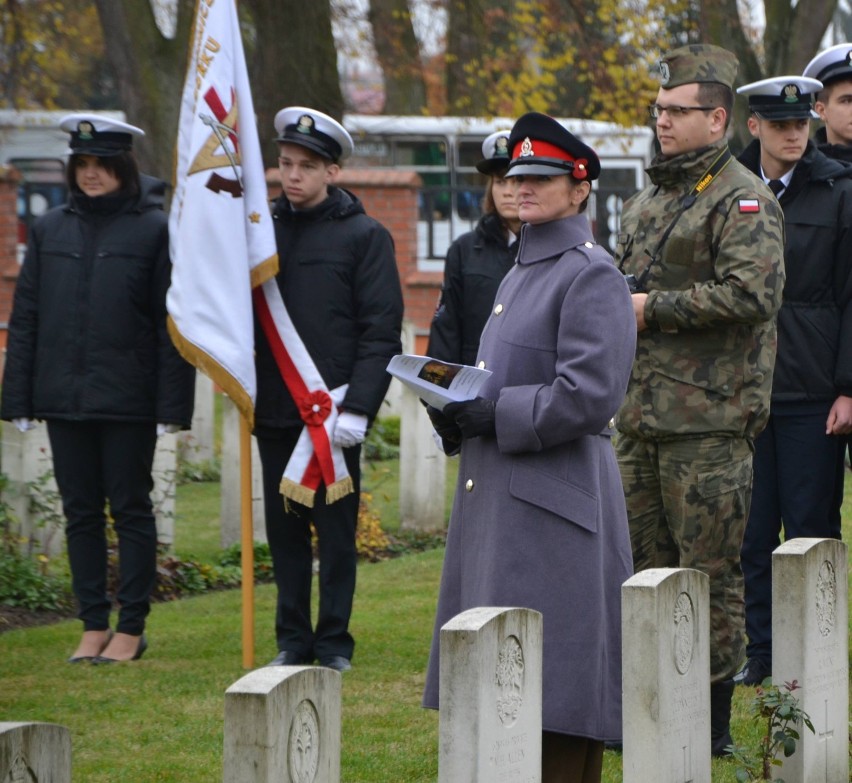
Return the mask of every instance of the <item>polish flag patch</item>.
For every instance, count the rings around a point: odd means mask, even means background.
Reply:
[[[738,203],[740,213],[756,213],[760,212],[760,205],[758,199],[740,199]]]

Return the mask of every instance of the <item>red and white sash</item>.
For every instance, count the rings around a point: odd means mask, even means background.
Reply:
[[[292,322],[282,298],[276,281],[273,277],[253,290],[253,300],[256,313],[287,388],[297,405],[304,427],[282,477],[280,491],[283,496],[309,507],[314,505],[316,491],[322,483],[326,488],[326,503],[332,503],[354,491],[353,481],[348,472],[341,447],[333,445],[332,438],[341,403],[348,387],[344,385],[332,390],[328,389]]]

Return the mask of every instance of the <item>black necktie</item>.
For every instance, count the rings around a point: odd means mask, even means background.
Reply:
[[[778,179],[771,179],[768,183],[769,187],[776,196],[777,197],[786,187],[782,180]]]

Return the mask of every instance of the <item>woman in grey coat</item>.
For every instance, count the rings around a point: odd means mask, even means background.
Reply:
[[[600,165],[595,153],[550,117],[531,112],[518,119],[509,138],[512,160],[507,176],[514,177],[522,228],[518,262],[502,282],[479,346],[478,365],[493,371],[477,399],[427,411],[449,452],[462,448],[458,484],[451,518],[424,699],[425,707],[438,708],[439,629],[458,613],[477,606],[520,606],[543,613],[543,783],[600,781],[604,742],[621,738],[621,637],[620,586],[633,572],[622,485],[610,439],[610,421],[624,397],[635,349],[635,319],[627,286],[608,254],[594,242],[584,210]]]

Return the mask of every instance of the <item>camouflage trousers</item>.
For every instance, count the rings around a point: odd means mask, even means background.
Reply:
[[[616,449],[626,500],[635,571],[658,567],[680,567],[700,570],[709,576],[711,683],[732,677],[743,661],[745,650],[744,582],[740,562],[740,550],[749,509],[752,481],[752,443],[745,439],[707,436],[663,441],[636,440],[619,433],[616,439]]]

